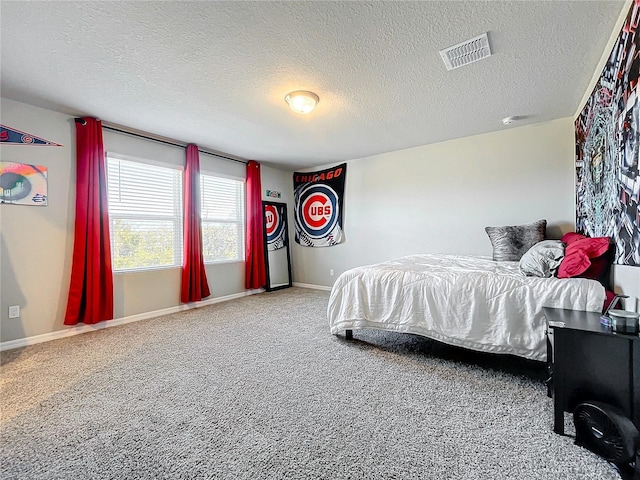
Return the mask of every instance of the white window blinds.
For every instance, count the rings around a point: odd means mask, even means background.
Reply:
[[[182,170],[122,159],[108,154],[107,161],[108,193],[112,257],[114,271],[155,268],[182,265]]]
[[[227,261],[244,261],[244,189],[245,181],[204,174],[201,174],[201,217],[204,261],[208,263]]]

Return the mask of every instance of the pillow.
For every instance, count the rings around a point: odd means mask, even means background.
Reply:
[[[615,244],[612,244],[609,250],[604,254],[591,260],[591,264],[586,271],[578,276],[599,281],[607,290],[612,290],[612,285],[610,279],[610,272],[612,263],[613,263],[615,251]]]
[[[589,237],[574,232],[567,232],[561,239],[562,242],[566,245],[568,245],[576,241],[581,240]]]
[[[520,271],[526,275],[546,278],[554,276],[564,256],[565,247],[562,241],[558,240],[544,240],[532,246],[521,258],[519,264]]]
[[[491,241],[493,248],[493,261],[519,261],[521,258],[532,246],[545,238],[547,220],[540,220],[530,224],[515,226],[486,227],[485,230]]]
[[[609,250],[610,242],[609,237],[604,237],[586,238],[576,240],[566,246],[564,259],[563,259],[558,271],[558,278],[568,278],[582,276],[592,265],[591,259],[594,259],[603,255]],[[606,266],[604,262],[596,262],[595,272],[591,272],[590,275],[602,275],[602,268]]]

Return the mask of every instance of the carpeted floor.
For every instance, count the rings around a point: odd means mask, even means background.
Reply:
[[[2,408],[0,456],[2,479],[480,479],[616,479],[620,478],[605,461],[552,432],[552,403],[543,384],[544,370],[540,365],[509,357],[470,353],[414,336],[372,331],[355,332],[351,342],[329,334],[325,311],[329,293],[296,288],[252,296],[199,309],[2,353]]]

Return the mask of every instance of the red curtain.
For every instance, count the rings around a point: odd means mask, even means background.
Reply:
[[[74,325],[80,322],[92,324],[113,318],[113,290],[107,194],[106,170],[101,121],[91,118],[76,119],[76,202],[74,251],[69,292],[64,325]]]
[[[266,285],[266,276],[264,250],[263,214],[262,205],[260,164],[254,161],[250,161],[247,165],[246,192],[246,252],[245,279],[245,289],[251,289],[260,288]]]
[[[186,150],[186,164],[183,182],[183,211],[184,215],[183,238],[183,258],[181,292],[181,302],[185,303],[198,301],[210,295],[203,258],[200,212],[201,208],[200,187],[200,174],[199,153],[196,145],[190,143]]]

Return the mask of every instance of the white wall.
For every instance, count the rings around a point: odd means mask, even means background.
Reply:
[[[0,106],[2,124],[15,128],[63,145],[59,147],[15,146],[1,145],[0,158],[6,161],[45,165],[48,169],[48,206],[42,207],[0,204],[0,342],[8,341],[64,329],[63,320],[66,306],[72,258],[75,205],[75,130],[73,117],[2,98]],[[180,268],[169,268],[150,271],[121,273],[114,274],[114,318],[155,311],[179,305]],[[147,158],[177,165],[184,165],[184,149],[104,130],[105,150],[142,158]],[[206,265],[206,270],[213,298],[244,292],[244,262]],[[242,178],[246,176],[245,165],[201,153],[201,170],[206,173],[218,173]],[[263,166],[263,187],[283,191],[283,201],[291,202],[290,174]],[[17,319],[8,319],[9,305],[20,305],[22,315]]]
[[[344,221],[345,242],[334,247],[308,248],[293,242],[294,282],[331,286],[337,275],[352,267],[377,262],[415,253],[449,253],[491,255],[492,247],[483,227],[490,225],[513,225],[548,219],[548,236],[557,238],[574,227],[574,204],[573,125],[571,117],[551,122],[504,130],[365,158],[348,162],[346,181]],[[330,277],[329,270],[334,269],[335,275]]]
[[[613,265],[613,274],[614,290],[619,293],[629,296],[629,298],[623,301],[623,305],[624,309],[633,311],[640,312],[640,266]]]

